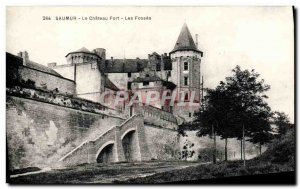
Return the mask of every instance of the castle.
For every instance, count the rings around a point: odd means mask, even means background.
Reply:
[[[107,58],[105,48],[97,48],[91,51],[83,47],[66,55],[67,64],[59,65],[49,62],[48,67],[31,61],[27,52],[20,52],[17,56],[7,53],[7,132],[9,153],[17,147],[25,151],[21,156],[12,152],[9,156],[13,168],[32,166],[45,166],[58,161],[68,165],[72,164],[96,162],[140,161],[154,159],[173,159],[178,151],[178,140],[177,131],[178,125],[184,121],[192,121],[194,112],[199,109],[201,101],[200,76],[201,59],[204,55],[198,48],[197,36],[195,42],[186,24],[184,24],[173,49],[170,53],[159,54],[155,52],[148,54],[148,59],[121,59]],[[145,97],[149,93],[159,95],[149,106],[142,106],[148,102]],[[108,107],[102,103],[116,101],[123,102]],[[127,106],[133,98],[138,101],[139,105]],[[135,98],[136,91],[143,95]],[[125,94],[129,94],[127,99],[123,101],[119,99],[125,98]],[[161,98],[168,100],[161,104]],[[191,102],[194,106],[190,107]]]
[[[144,93],[156,91],[162,96],[164,91],[169,90],[169,94],[176,93],[175,101],[174,105],[162,104],[158,102],[150,104],[156,107],[170,112],[177,116],[183,117],[187,122],[192,119],[194,111],[198,108],[184,107],[182,108],[177,106],[180,101],[187,103],[191,100],[196,103],[200,104],[200,67],[203,54],[198,48],[198,42],[195,43],[189,30],[186,24],[184,24],[173,49],[169,54],[165,53],[160,55],[155,52],[148,54],[148,59],[121,59],[107,58],[105,48],[97,48],[91,51],[84,47],[72,52],[68,53],[66,57],[67,64],[59,65],[55,63],[49,63],[48,67],[55,71],[63,77],[73,81],[76,84],[74,94],[78,97],[90,100],[96,102],[100,102],[101,94],[107,92],[112,95],[105,100],[112,100],[116,98],[116,91],[129,91],[133,92],[138,91]],[[25,60],[29,58],[26,52],[18,54]],[[143,103],[146,99],[138,99]],[[192,99],[191,99],[192,91],[194,92]],[[122,109],[125,107],[115,107]]]

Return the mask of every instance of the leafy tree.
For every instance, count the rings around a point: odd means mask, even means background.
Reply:
[[[253,70],[242,70],[238,65],[232,70],[233,75],[225,79],[225,82],[221,81],[219,85],[214,89],[209,89],[205,98],[205,104],[198,114],[196,121],[198,121],[200,126],[198,136],[203,136],[211,133],[214,138],[217,135],[226,140],[225,143],[225,160],[227,160],[227,138],[236,138],[241,140],[241,150],[243,147],[244,155],[245,160],[245,144],[245,136],[255,143],[264,144],[269,138],[264,136],[268,135],[270,128],[268,120],[270,116],[270,108],[265,101],[267,97],[264,93],[270,89],[269,85],[265,84],[264,80],[259,78],[260,75]]]
[[[249,141],[255,144],[258,144],[259,146],[259,151],[261,156],[261,149],[262,145],[266,144],[274,138],[273,134],[270,132],[272,131],[270,125],[270,123],[268,119],[263,119],[264,116],[266,118],[270,115],[260,115],[256,116],[256,115],[252,117],[252,122],[251,124],[255,125],[255,127],[251,127],[252,129],[250,135]]]
[[[231,102],[229,97],[227,95],[223,83],[215,89],[208,89],[207,94],[205,98],[206,104],[203,109],[200,110],[196,115],[197,119],[194,121],[199,122],[200,127],[198,133],[197,131],[197,136],[201,137],[202,136],[209,135],[214,141],[213,163],[216,163],[216,135],[222,137],[222,139],[225,139],[225,160],[227,160],[227,138],[231,137],[230,129],[225,129],[229,127],[228,116],[231,114],[228,114],[228,106]]]
[[[270,130],[270,125],[268,121],[266,121],[270,116],[270,108],[264,100],[268,98],[264,93],[269,90],[270,86],[266,84],[264,80],[259,78],[260,75],[253,69],[251,71],[247,70],[243,70],[237,65],[232,71],[234,76],[227,77],[225,85],[226,91],[231,98],[231,102],[232,112],[235,118],[236,125],[240,125],[240,129],[243,132],[240,132],[236,129],[232,130],[237,133],[232,133],[239,139],[243,138],[244,144],[245,144],[245,137],[259,136],[252,133],[257,133],[262,132],[266,130]],[[259,127],[254,123],[259,123],[265,121],[266,124],[264,124]],[[243,144],[244,158],[245,160],[245,146]]]
[[[278,127],[278,132],[279,136],[281,136],[285,134],[286,134],[287,131],[290,125],[291,125],[289,121],[288,115],[287,115],[283,112],[281,112],[275,111],[273,116],[275,125]]]

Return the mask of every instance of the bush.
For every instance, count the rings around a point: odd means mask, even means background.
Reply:
[[[262,155],[258,157],[261,161],[269,161],[272,163],[284,164],[288,163],[290,166],[294,166],[295,156],[295,133],[294,129],[289,129],[286,134],[277,139],[276,139],[270,144],[268,148]]]

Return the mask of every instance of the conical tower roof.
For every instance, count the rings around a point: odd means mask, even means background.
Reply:
[[[69,54],[80,53],[85,53],[94,54],[85,47],[83,47],[75,51],[69,52],[66,56],[66,58]]]
[[[81,52],[92,53],[85,47],[83,47],[81,48],[76,51],[73,52]]]
[[[179,36],[173,50],[172,49],[171,53],[178,51],[187,50],[191,50],[195,51],[200,52],[195,44],[195,43],[189,30],[186,23],[185,22],[182,28]]]

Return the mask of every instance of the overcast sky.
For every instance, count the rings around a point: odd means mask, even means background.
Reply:
[[[271,90],[267,93],[269,97],[268,101],[272,109],[286,112],[290,116],[292,123],[294,118],[294,47],[292,7],[233,7],[141,7],[55,7],[8,7],[7,12],[7,51],[14,54],[21,50],[27,50],[31,60],[45,65],[49,62],[65,63],[65,56],[68,52],[76,50],[84,46],[90,50],[97,48],[106,48],[107,57],[125,58],[147,58],[147,54],[155,51],[160,54],[170,52],[174,46],[182,26],[186,22],[193,36],[199,34],[199,49],[205,53],[202,62],[201,74],[205,77],[205,87],[214,87],[230,73],[231,69],[238,65],[245,69],[255,69],[267,83],[271,85]],[[78,18],[90,16],[108,17],[113,16],[123,18],[123,20],[93,21],[83,21]],[[76,16],[77,21],[56,21],[54,16]],[[149,16],[152,20],[140,20],[127,21],[124,17]],[[51,16],[51,21],[43,21],[42,16]]]

